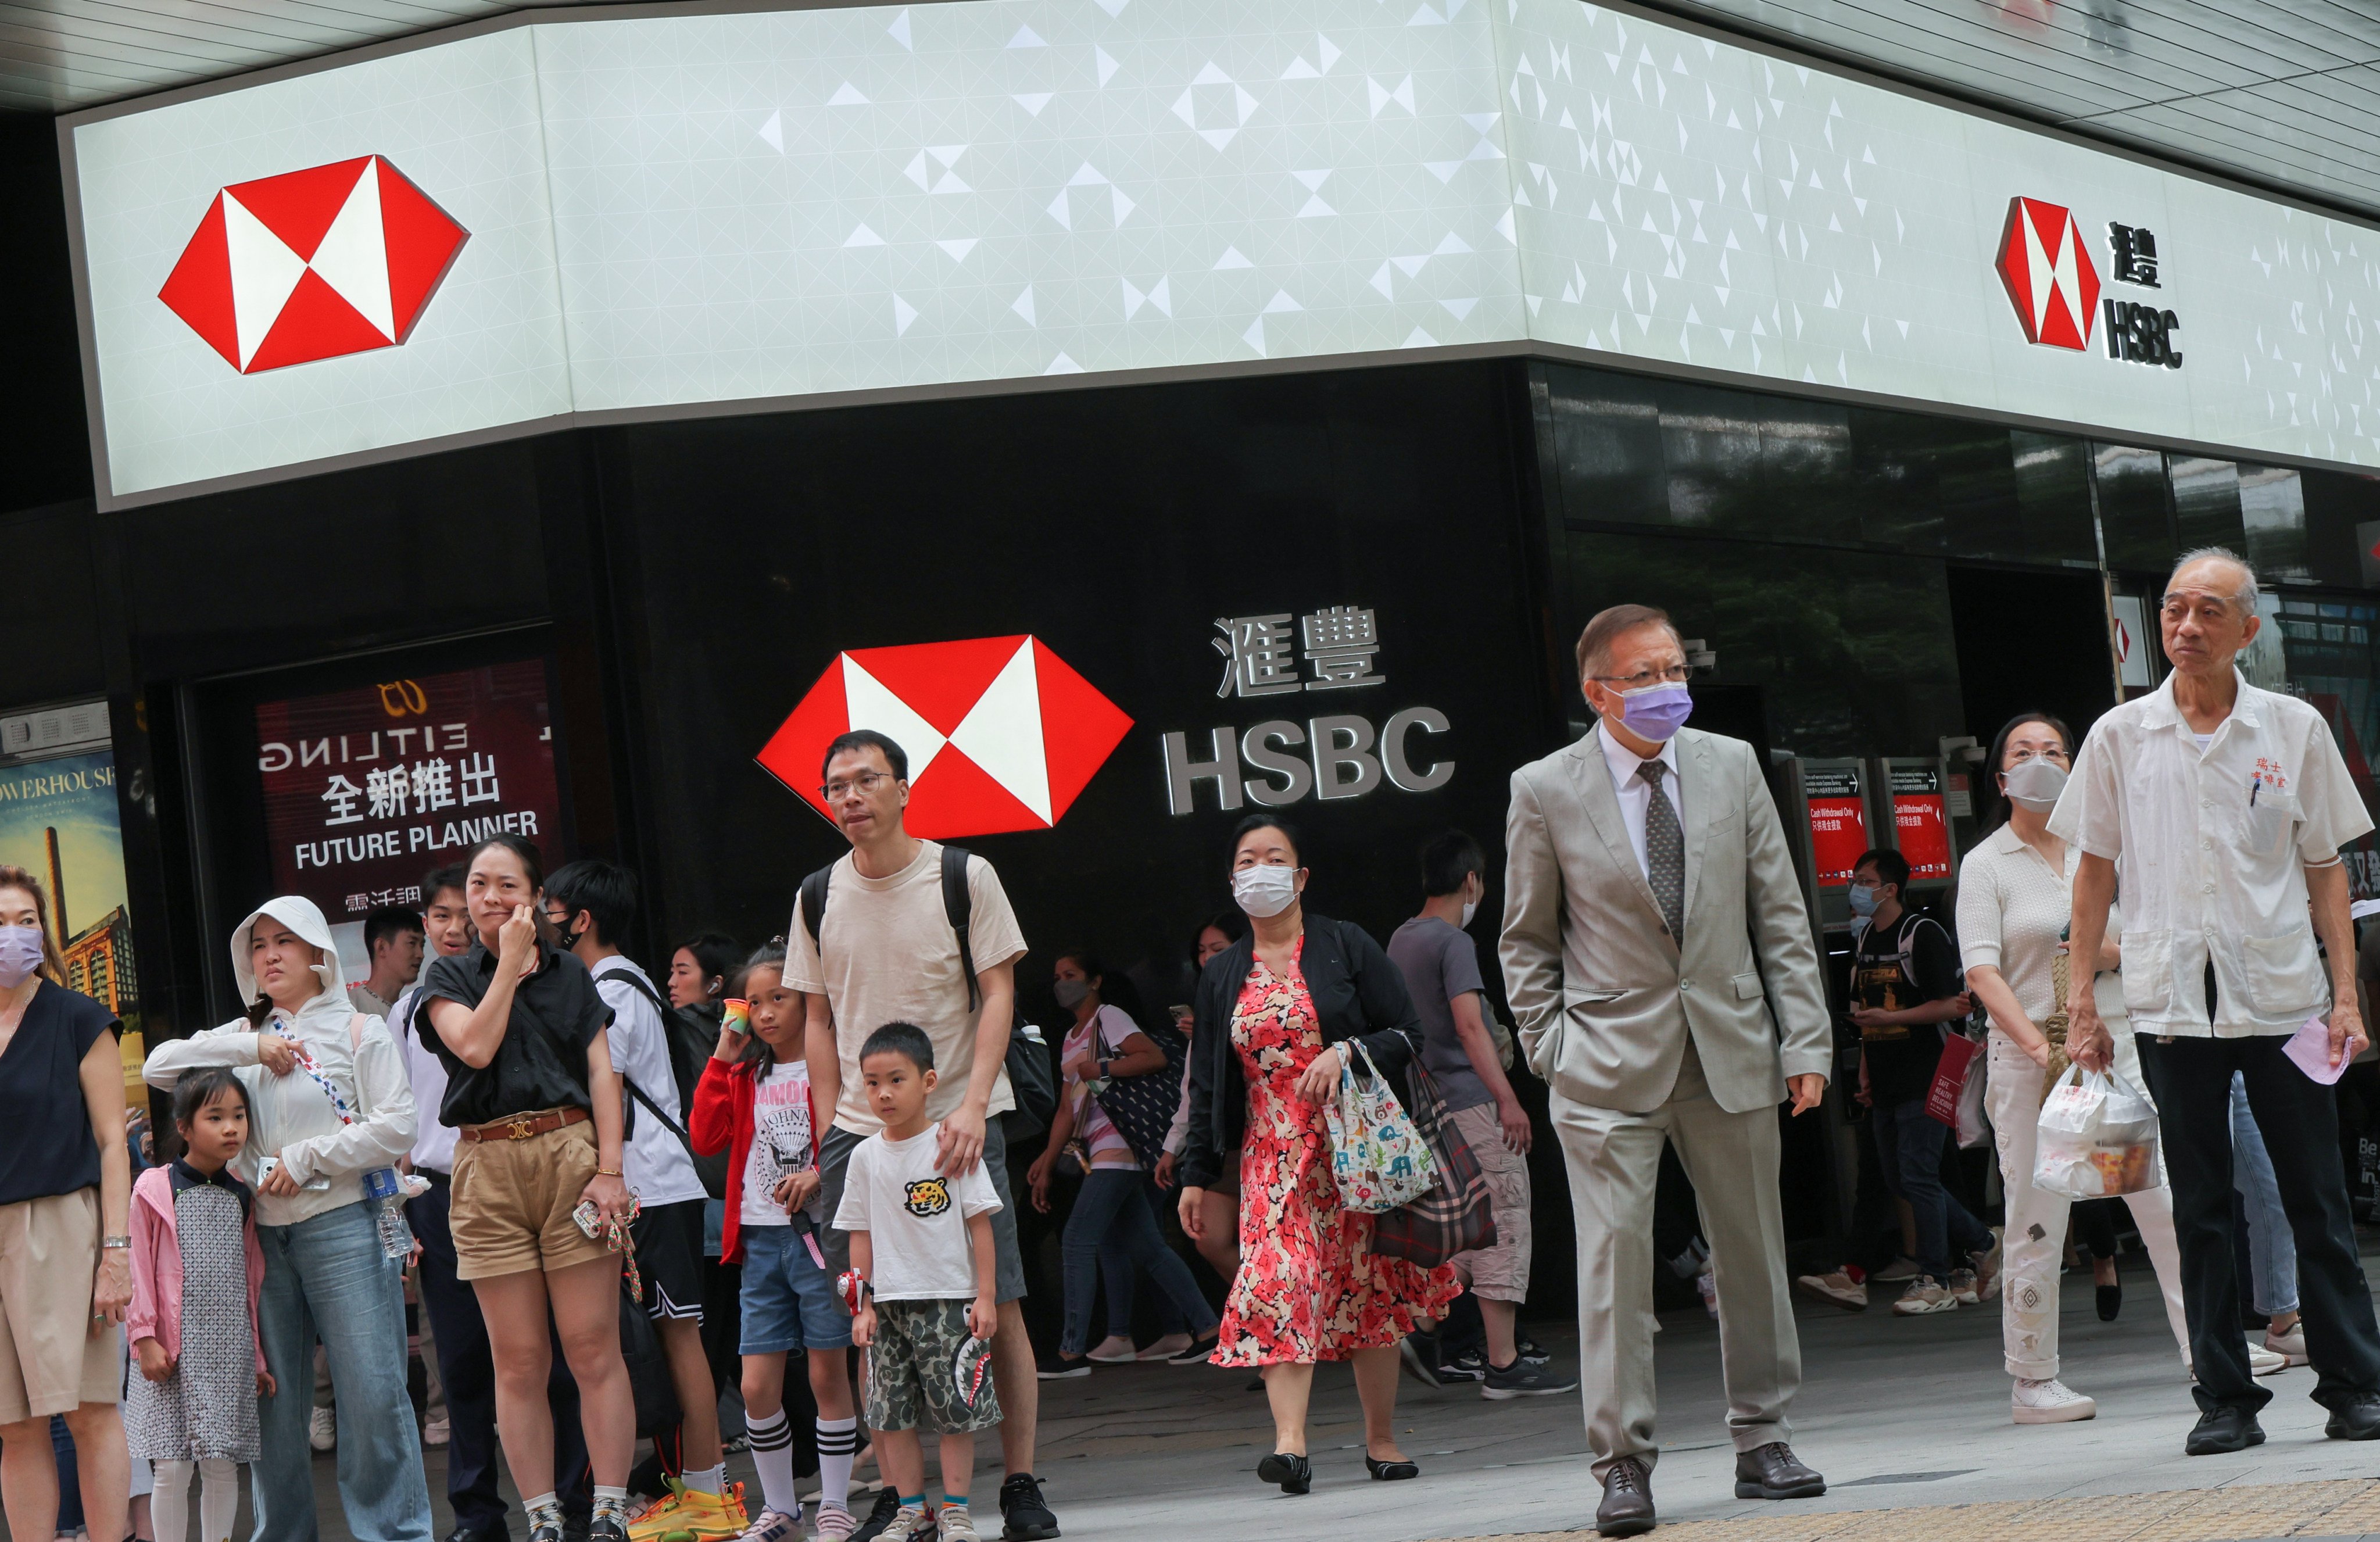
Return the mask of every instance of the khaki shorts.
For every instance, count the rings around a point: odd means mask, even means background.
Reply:
[[[551,1273],[614,1255],[581,1232],[571,1216],[599,1163],[593,1123],[583,1121],[525,1140],[458,1141],[455,1155],[450,1217],[458,1279],[465,1281],[534,1270]]]
[[[0,1206],[0,1426],[69,1412],[85,1403],[115,1404],[120,1396],[119,1332],[113,1329],[95,1337],[89,1333],[101,1229],[98,1190],[89,1187],[72,1193]]]
[[[1526,1300],[1533,1251],[1530,1214],[1531,1190],[1525,1155],[1511,1151],[1504,1144],[1495,1104],[1491,1102],[1451,1111],[1450,1116],[1481,1166],[1489,1191],[1497,1240],[1490,1247],[1456,1256],[1450,1263],[1478,1297],[1518,1304]]]

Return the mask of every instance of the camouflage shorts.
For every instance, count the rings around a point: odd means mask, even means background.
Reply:
[[[972,1409],[960,1398],[954,1363],[968,1336],[965,1302],[955,1300],[876,1302],[876,1331],[868,1351],[864,1417],[869,1429],[895,1431],[926,1428],[943,1433],[973,1432],[993,1427],[1002,1419],[995,1392],[988,1376]]]

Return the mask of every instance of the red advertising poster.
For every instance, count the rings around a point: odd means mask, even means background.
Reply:
[[[1896,792],[1893,800],[1899,850],[1909,865],[1912,880],[1941,880],[1950,877],[1950,845],[1943,796],[1939,794],[1907,794]]]
[[[260,760],[275,889],[313,899],[334,923],[356,920],[376,905],[420,905],[420,877],[491,834],[509,832],[539,844],[549,869],[559,865],[559,803],[542,661],[530,660],[261,704],[255,709]]]
[[[1810,797],[1808,804],[1815,880],[1820,887],[1846,886],[1860,856],[1870,848],[1861,796]]]

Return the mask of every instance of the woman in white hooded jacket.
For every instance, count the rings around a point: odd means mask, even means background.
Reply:
[[[417,1112],[400,1052],[381,1020],[352,1010],[331,929],[316,905],[299,896],[268,900],[232,934],[234,978],[252,1005],[247,1016],[154,1050],[143,1068],[148,1084],[169,1091],[182,1074],[204,1067],[232,1067],[249,1090],[252,1135],[232,1168],[255,1192],[257,1232],[267,1264],[257,1320],[263,1354],[279,1390],[259,1401],[262,1455],[252,1470],[255,1542],[315,1542],[316,1525],[308,1433],[313,1343],[320,1335],[342,1415],[336,1465],[347,1528],[357,1542],[429,1542],[433,1525],[414,1421],[388,1414],[407,1403],[407,1349],[399,1259],[385,1257],[361,1180],[410,1151]],[[268,1178],[258,1172],[267,1159],[277,1159]]]

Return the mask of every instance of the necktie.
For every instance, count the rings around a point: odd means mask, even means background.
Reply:
[[[1647,878],[1663,915],[1665,925],[1673,941],[1682,945],[1682,903],[1683,871],[1682,832],[1677,813],[1661,782],[1668,767],[1656,759],[1641,763],[1637,775],[1648,784],[1649,794],[1645,823]]]

